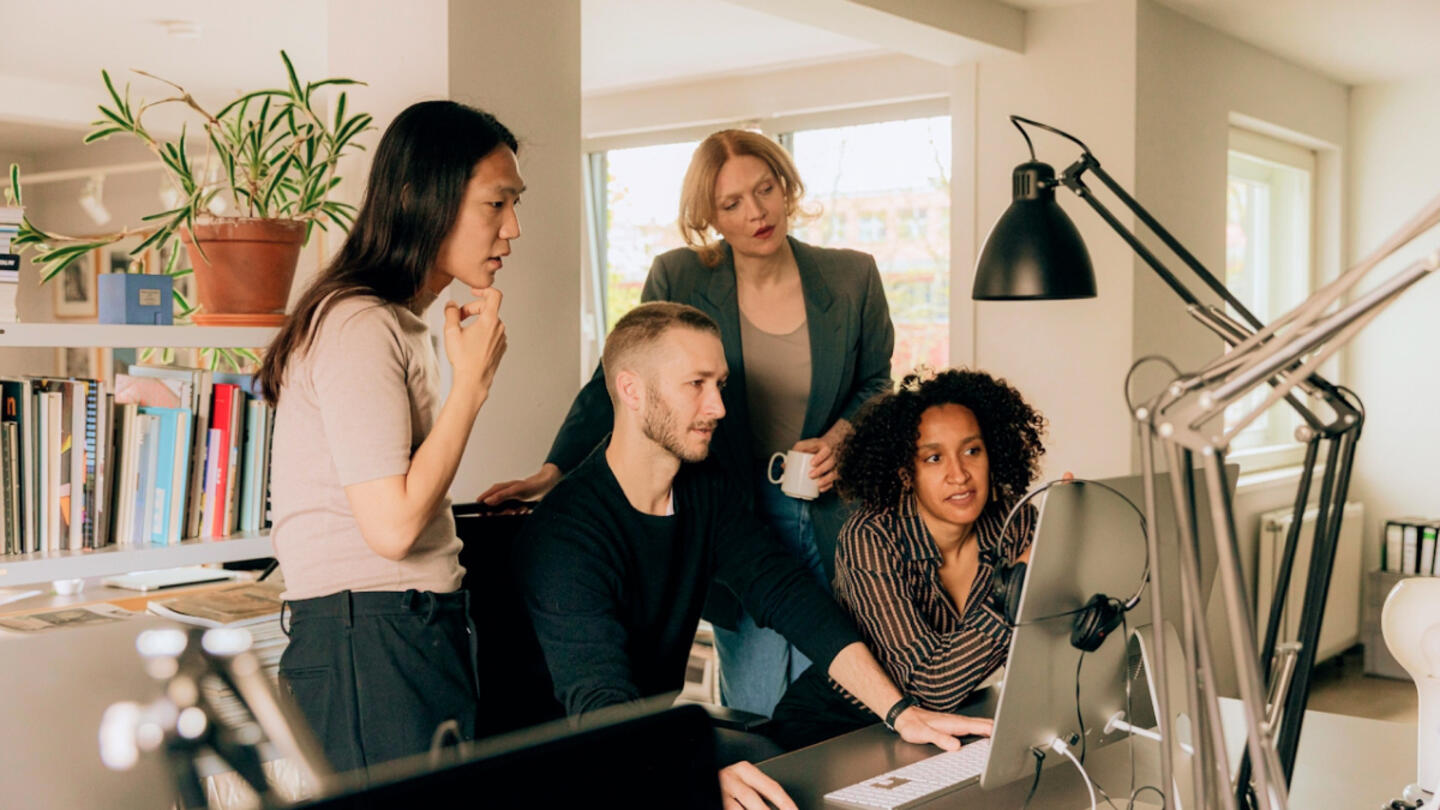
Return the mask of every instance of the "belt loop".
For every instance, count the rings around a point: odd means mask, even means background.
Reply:
[[[423,594],[427,599],[427,603],[426,612],[424,618],[424,623],[428,625],[433,622],[438,610],[439,600],[434,592],[427,591]]]
[[[408,589],[402,593],[400,604],[401,610],[406,611],[410,611],[414,608],[415,599],[418,593],[417,589]]]
[[[343,592],[342,609],[342,618],[347,629],[353,628],[353,592],[347,590]]]
[[[293,618],[293,611],[290,607],[290,602],[287,600],[283,600],[279,618],[279,623],[283,633],[284,633],[288,639],[291,635],[291,629],[290,624],[286,620],[287,611],[291,613]]]

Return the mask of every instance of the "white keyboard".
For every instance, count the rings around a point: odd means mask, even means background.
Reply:
[[[977,781],[984,769],[990,750],[990,738],[982,738],[964,745],[959,751],[941,753],[921,761],[824,795],[827,804],[856,808],[888,810],[901,810],[914,807],[937,796],[953,791]]]

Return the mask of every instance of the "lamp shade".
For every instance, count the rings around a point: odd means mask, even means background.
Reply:
[[[1087,250],[1075,226],[1055,200],[1054,168],[1044,163],[1028,162],[1016,167],[1013,174],[1013,202],[991,230],[981,251],[972,293],[975,300],[1071,299],[1095,297],[1097,293],[1093,267]]]

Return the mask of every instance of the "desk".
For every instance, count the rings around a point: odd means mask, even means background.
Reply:
[[[1308,711],[1299,746],[1290,806],[1296,810],[1351,810],[1378,807],[1399,795],[1404,786],[1416,778],[1416,727],[1412,724],[1395,723]],[[758,767],[785,788],[800,808],[822,808],[824,793],[920,760],[937,753],[937,748],[907,744],[878,724],[763,762]],[[1078,773],[1068,760],[1051,755],[1048,760],[1031,808],[1089,808],[1088,793]],[[1017,810],[1031,785],[1029,777],[994,790],[984,791],[977,784],[938,798],[925,807]],[[1123,741],[1090,752],[1086,764],[1089,772],[1122,808],[1129,789],[1129,745]],[[1222,713],[1233,766],[1237,766],[1243,743],[1243,719],[1239,702],[1222,698]],[[1158,751],[1153,744],[1135,745],[1137,784],[1158,784]],[[983,700],[962,710],[964,714],[982,715],[993,705],[996,693],[993,689]],[[1148,790],[1136,804],[1136,808],[1159,808],[1155,795]]]

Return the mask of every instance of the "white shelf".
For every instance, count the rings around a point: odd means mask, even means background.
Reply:
[[[0,323],[0,347],[99,347],[122,348],[167,347],[184,348],[258,348],[267,346],[279,330],[272,327],[243,327],[128,325],[85,323]]]
[[[132,547],[108,546],[97,550],[46,552],[0,556],[0,588],[10,588],[65,579],[105,576],[141,570],[161,569],[193,565],[239,561],[274,556],[273,548],[268,531],[237,534],[225,539],[191,539],[175,545]]]

